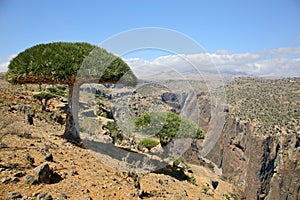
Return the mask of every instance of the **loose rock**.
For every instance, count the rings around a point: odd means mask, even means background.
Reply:
[[[38,200],[52,200],[53,199],[51,195],[49,194],[38,194],[37,196]]]
[[[31,184],[32,185],[36,183],[36,181],[32,176],[28,175],[29,176],[24,177],[24,182],[28,184]]]
[[[53,156],[50,152],[50,154],[48,154],[43,158],[47,161],[52,162],[53,160]]]
[[[6,177],[2,178],[1,182],[4,184],[8,183],[12,180],[11,179],[10,177]]]
[[[92,200],[92,197],[86,194],[85,196],[84,194],[84,199],[87,200]]]
[[[212,185],[214,189],[216,189],[219,183],[218,181],[212,181]]]
[[[9,192],[7,196],[8,198],[9,199],[21,199],[22,197],[22,195],[18,192],[10,192],[10,194]]]
[[[66,194],[62,193],[58,196],[58,198],[59,200],[63,200],[68,199],[68,196]]]
[[[20,178],[24,176],[25,176],[25,172],[19,172],[15,174],[14,173],[14,177]]]
[[[35,162],[33,157],[28,153],[26,155],[25,153],[25,158],[26,158],[32,166],[34,163]]]
[[[47,184],[51,183],[51,178],[53,174],[53,172],[50,168],[48,164],[49,163],[45,163],[35,168],[34,170],[36,173],[36,180],[40,183],[49,183]]]

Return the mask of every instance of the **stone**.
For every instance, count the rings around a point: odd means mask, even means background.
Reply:
[[[71,176],[79,175],[78,174],[78,172],[76,170],[72,170],[71,172]]]
[[[34,170],[36,173],[36,180],[40,183],[49,183],[47,184],[51,183],[51,178],[53,174],[53,172],[50,168],[48,164],[49,163],[45,163],[35,168]]]
[[[47,161],[52,162],[53,160],[53,156],[50,152],[50,154],[48,154],[43,158]]]
[[[216,189],[218,186],[219,182],[217,181],[213,181],[212,179],[212,183],[213,189]]]
[[[188,195],[185,189],[183,188],[179,188],[179,189],[181,192],[183,196],[188,196]]]
[[[26,152],[25,157],[29,162],[32,166],[34,163],[35,162],[33,157],[28,153],[27,154]]]
[[[32,196],[36,197],[41,193],[37,192],[34,192],[32,195]]]
[[[25,176],[26,173],[24,172],[19,172],[15,174],[14,173],[14,177],[20,178],[24,176]]]
[[[92,200],[92,197],[89,195],[85,194],[84,197],[85,200]]]
[[[33,118],[34,117],[30,114],[28,112],[25,116],[25,120],[26,124],[30,125],[34,125]]]
[[[6,184],[10,182],[11,180],[11,178],[9,177],[5,177],[3,178],[2,178],[1,182],[4,184]]]
[[[20,181],[19,178],[15,177],[12,179],[13,184],[14,183],[16,183]]]
[[[52,200],[53,199],[51,195],[49,194],[38,194],[37,196],[38,200]]]
[[[28,184],[31,184],[32,185],[36,183],[36,181],[32,176],[28,175],[29,176],[24,177],[24,182]]]
[[[66,194],[62,193],[58,195],[58,199],[60,200],[64,200],[69,198],[68,197]]]
[[[92,110],[87,110],[82,112],[81,115],[81,116],[94,118],[98,116],[96,114],[95,116],[94,110],[90,109]]]
[[[9,194],[8,192],[7,198],[10,199],[21,199],[22,197],[22,195],[18,192],[10,192]]]
[[[87,189],[84,189],[83,191],[84,193],[88,193],[91,192]]]

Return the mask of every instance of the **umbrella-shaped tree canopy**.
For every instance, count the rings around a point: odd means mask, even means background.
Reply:
[[[81,81],[87,82],[110,83],[116,83],[120,82],[126,85],[136,85],[137,79],[126,63],[116,56],[99,47],[88,43],[54,42],[56,43],[40,44],[29,48],[22,52],[11,61],[8,67],[8,71],[6,78],[10,83],[17,84],[43,83],[48,84],[64,84],[73,85],[75,81],[77,74],[81,77]]]

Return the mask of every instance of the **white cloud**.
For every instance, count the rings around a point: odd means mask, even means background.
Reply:
[[[262,53],[244,53],[234,54],[226,50],[220,50],[213,53],[205,53],[186,55],[172,55],[159,57],[151,61],[144,60],[140,58],[132,59],[127,59],[126,61],[134,70],[137,75],[140,76],[152,75],[170,71],[185,72],[190,72],[196,69],[202,72],[209,72],[216,73],[219,71],[229,73],[244,73],[257,76],[269,76],[300,77],[300,47],[295,48],[281,48],[269,50],[266,50]]]
[[[8,68],[7,68],[9,64],[11,59],[13,59],[16,55],[14,54],[10,54],[12,55],[6,55],[8,56],[1,57],[0,62],[0,72],[6,72]]]
[[[269,54],[273,55],[274,56],[278,56],[293,55],[300,55],[300,47],[295,47],[297,48],[281,48],[270,50],[266,50],[266,53]]]

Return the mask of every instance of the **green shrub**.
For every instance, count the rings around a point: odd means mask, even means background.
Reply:
[[[183,117],[173,113],[169,112],[150,112],[135,119],[135,123],[138,132],[142,132],[144,134],[150,135],[154,135],[160,139],[161,144],[166,144],[170,142],[174,137],[181,138],[187,138],[189,137],[199,139],[204,139],[205,134],[203,130],[193,122]]]
[[[58,97],[57,96],[57,95],[50,93],[46,92],[43,92],[33,95],[33,99],[34,98],[40,101],[42,105],[42,109],[43,111],[46,110],[47,104],[50,99]],[[43,102],[44,99],[44,104]]]
[[[107,129],[108,129],[110,133],[110,137],[112,138],[114,145],[117,141],[121,141],[125,138],[124,137],[117,125],[118,124],[114,121],[108,121],[106,125],[102,126]]]
[[[196,185],[196,178],[195,180],[194,176],[190,176],[187,181],[192,184],[195,185]]]
[[[49,92],[58,96],[64,96],[65,95],[65,91],[60,89],[57,87],[50,87],[46,89],[48,90],[46,91],[50,91]]]
[[[110,132],[112,136],[116,136],[119,132],[117,127],[117,123],[113,121],[108,121],[106,125],[103,126],[103,127],[108,129]]]
[[[209,195],[209,193],[208,193],[210,189],[209,184],[205,183],[207,184],[202,186],[202,191],[200,191],[204,194]]]
[[[155,140],[150,138],[145,138],[147,139],[144,139],[139,142],[139,146],[140,145],[148,149],[149,150],[150,150],[159,144],[159,142]]]
[[[209,164],[207,165],[209,169],[212,169],[210,170],[214,171],[214,165],[210,162],[211,163],[207,163]]]
[[[46,92],[43,92],[33,95],[33,98],[40,100],[47,99],[49,99],[57,97],[56,95],[51,93]]]
[[[227,176],[223,175],[219,178],[223,181],[227,181]]]

